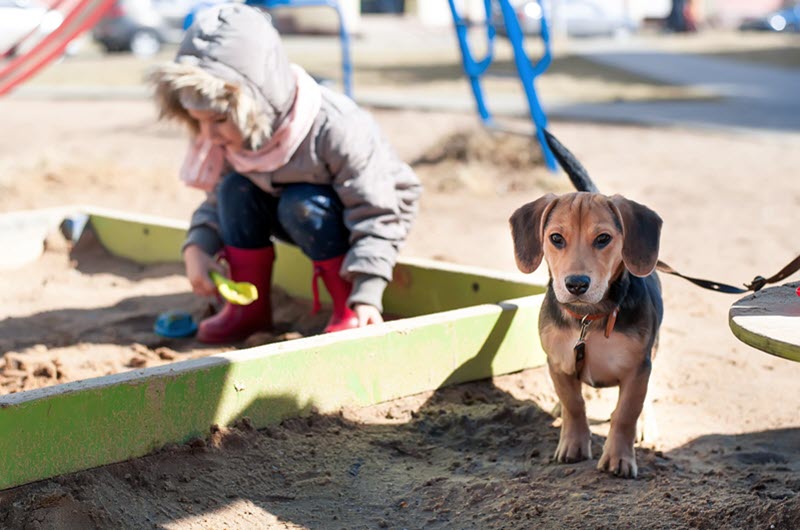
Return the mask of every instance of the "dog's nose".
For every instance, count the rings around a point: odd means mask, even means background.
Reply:
[[[584,293],[588,290],[591,281],[589,277],[584,275],[571,275],[565,278],[565,285],[568,291],[572,294],[576,295],[580,295]]]

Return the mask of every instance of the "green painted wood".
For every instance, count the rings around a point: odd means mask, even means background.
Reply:
[[[168,224],[162,220],[149,221],[122,217],[115,217],[111,215],[92,213],[90,217],[90,223],[102,245],[113,255],[129,259],[142,264],[149,264],[181,261],[181,248],[187,228],[184,224],[175,222]]]
[[[494,303],[514,298],[545,293],[546,287],[531,283],[521,275],[511,275],[475,268],[451,265],[430,261],[401,259],[395,267],[393,280],[387,288],[384,298],[385,311],[390,314],[405,316],[415,316],[487,303]]]
[[[729,325],[735,336],[744,343],[770,354],[795,361],[800,362],[800,298],[794,293],[800,283],[796,282],[764,289],[756,293],[744,297],[732,305],[729,314]]]
[[[308,411],[313,407],[326,414],[344,406],[363,406],[462,382],[489,377],[543,364],[544,358],[536,334],[541,295],[391,322],[371,327],[293,341],[0,397],[0,489],[144,455],[167,443],[181,443],[207,434],[211,424],[228,425],[247,415],[258,428]]]
[[[140,456],[163,445],[206,435],[211,424],[229,424],[246,415],[259,427],[315,408],[326,413],[344,406],[362,406],[444,386],[541,365],[545,362],[536,334],[539,305],[544,288],[511,275],[418,260],[401,260],[386,294],[386,311],[398,316],[431,315],[404,319],[373,327],[268,346],[0,397],[0,434],[0,455],[0,488]],[[90,208],[91,224],[101,243],[113,254],[142,263],[178,261],[186,224]],[[294,246],[278,245],[275,281],[294,296],[311,297],[311,263]]]
[[[473,268],[450,265],[431,261],[401,259],[395,268],[393,280],[385,292],[384,307],[386,314],[406,317],[426,314],[543,293],[544,287],[528,281],[521,275],[511,275]],[[115,255],[145,264],[159,262],[180,261],[180,250],[185,234],[186,226],[179,223],[159,224],[154,220],[139,220],[135,218],[93,213],[90,220],[98,238],[105,248]],[[308,299],[312,296],[312,263],[297,247],[277,242],[276,247],[276,262],[273,273],[275,283],[293,296]],[[320,288],[322,302],[330,302],[326,289]]]

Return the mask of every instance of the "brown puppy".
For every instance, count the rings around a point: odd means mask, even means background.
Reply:
[[[510,219],[517,264],[522,272],[532,273],[545,258],[551,278],[539,318],[540,339],[547,355],[550,374],[561,403],[562,429],[555,457],[558,462],[572,462],[591,458],[590,434],[581,387],[582,382],[595,387],[620,386],[619,399],[611,418],[611,428],[597,467],[625,477],[637,477],[637,468],[634,449],[637,421],[643,408],[663,310],[658,278],[654,272],[658,257],[661,221],[656,213],[644,206],[618,195],[607,197],[598,193],[579,192],[560,196],[549,194],[519,208]]]

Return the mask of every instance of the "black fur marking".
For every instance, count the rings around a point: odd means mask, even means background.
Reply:
[[[652,369],[652,361],[649,351],[639,368],[639,374],[649,374]]]
[[[567,174],[577,191],[594,192],[599,192],[595,184],[594,184],[587,171],[572,153],[549,132],[545,129],[543,132],[548,145],[553,153],[556,159]]]

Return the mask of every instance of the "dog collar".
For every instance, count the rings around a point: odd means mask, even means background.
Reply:
[[[620,307],[616,306],[610,313],[602,313],[581,315],[573,311],[566,307],[562,307],[568,314],[574,318],[581,320],[581,336],[583,337],[585,333],[585,329],[590,322],[607,317],[608,318],[605,330],[604,335],[607,339],[613,330],[619,311]]]

